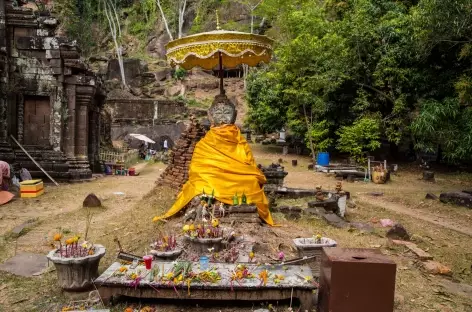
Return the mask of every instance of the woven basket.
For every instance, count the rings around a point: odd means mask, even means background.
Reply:
[[[315,257],[310,261],[309,265],[312,271],[312,274],[317,277],[320,275],[320,268],[322,252],[322,247],[336,247],[337,245],[336,241],[325,237],[321,237],[321,243],[316,243],[316,240],[313,238],[298,238],[293,240],[294,243],[298,251],[299,257],[303,258],[304,257]]]

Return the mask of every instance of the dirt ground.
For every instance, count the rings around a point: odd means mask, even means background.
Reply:
[[[398,173],[392,176],[392,181],[384,185],[360,182],[343,184],[345,190],[350,191],[356,207],[348,210],[347,220],[369,224],[375,228],[372,233],[335,228],[327,225],[324,221],[314,217],[306,217],[297,221],[286,220],[283,215],[275,214],[274,218],[282,226],[264,229],[271,236],[261,239],[262,243],[278,246],[281,242],[288,247],[292,238],[320,234],[335,239],[340,247],[356,247],[379,248],[397,263],[395,311],[406,312],[440,311],[445,312],[472,312],[472,230],[471,226],[472,210],[423,199],[425,194],[472,188],[472,176],[458,173],[436,173],[436,183],[427,183],[420,180],[421,172],[413,167],[400,166]],[[171,206],[177,190],[167,188],[155,187],[155,182],[165,167],[159,163],[141,167],[141,174],[137,177],[105,177],[89,183],[62,185],[58,187],[46,185],[46,194],[37,199],[18,199],[11,203],[0,207],[0,262],[4,261],[18,252],[25,251],[46,254],[50,249],[51,236],[60,229],[71,234],[84,232],[86,211],[82,208],[82,202],[87,194],[93,192],[101,198],[104,208],[95,208],[89,236],[90,240],[107,246],[107,255],[101,260],[100,271],[106,269],[114,260],[116,253],[115,236],[119,238],[125,250],[142,255],[156,234],[158,225],[151,223],[152,217],[160,214]],[[0,311],[58,311],[67,303],[84,298],[88,294],[71,294],[63,292],[56,286],[56,273],[52,271],[33,278],[23,278],[4,273],[0,274]],[[309,158],[291,155],[281,156],[281,149],[254,145],[253,151],[258,163],[268,164],[282,158],[288,175],[285,180],[287,187],[313,188],[317,185],[322,185],[324,189],[333,189],[336,182],[335,178],[322,173],[314,173],[307,170]],[[435,260],[451,268],[453,273],[449,278],[429,274],[422,269],[419,261],[403,247],[391,245],[385,237],[386,229],[370,220],[375,219],[389,218],[404,225],[418,246],[433,255]],[[232,302],[210,307],[206,302],[192,303],[184,306],[177,301],[157,305],[158,311],[251,311],[268,305],[258,303],[242,306]],[[16,226],[29,220],[34,220],[33,225],[25,229],[17,239],[10,231]],[[305,208],[308,198],[300,200],[279,200],[279,204],[299,205]],[[120,302],[111,311],[122,311],[131,303],[137,308],[139,303]],[[371,197],[368,192],[384,192],[382,197]],[[298,159],[299,166],[292,168],[291,159]],[[286,311],[280,306],[276,311]]]

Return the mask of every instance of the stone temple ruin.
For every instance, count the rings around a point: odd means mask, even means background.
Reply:
[[[80,58],[80,50],[74,41],[54,35],[59,22],[48,14],[39,14],[28,8],[13,7],[12,1],[0,1],[0,159],[28,169],[35,178],[44,175],[10,138],[12,135],[53,178],[70,181],[85,180],[92,178],[92,170],[100,170],[99,156],[100,138],[99,118],[101,109],[106,97],[101,81]]]
[[[195,146],[206,133],[205,129],[192,115],[191,119],[191,123],[187,129],[182,134],[180,138],[176,143],[171,152],[169,165],[159,179],[158,184],[165,185],[179,189],[180,189],[188,179],[189,168]]]

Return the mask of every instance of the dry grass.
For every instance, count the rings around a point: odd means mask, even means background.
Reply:
[[[461,312],[472,311],[471,299],[440,286],[445,279],[424,273],[415,258],[402,247],[389,245],[385,236],[386,229],[376,226],[372,234],[330,227],[322,220],[306,217],[298,221],[285,220],[283,215],[275,214],[275,218],[283,227],[269,229],[281,237],[265,237],[260,241],[281,240],[287,242],[298,236],[310,236],[318,233],[335,239],[341,247],[356,247],[379,248],[397,262],[396,312],[448,311]],[[115,235],[120,239],[124,250],[142,255],[156,233],[156,226],[150,220],[170,207],[174,199],[175,190],[164,188],[155,188],[148,184],[156,180],[162,166],[149,166],[144,169],[142,178],[135,183],[127,185],[131,189],[136,189],[129,198],[117,199],[113,197],[105,201],[107,209],[96,211],[89,233],[90,239],[107,247],[107,254],[101,261],[100,272],[115,260],[117,246],[113,240]],[[453,271],[452,280],[468,284],[472,283],[471,267],[472,259],[472,237],[384,209],[375,202],[364,198],[357,208],[348,210],[348,220],[368,223],[372,217],[393,219],[403,224],[413,236],[413,240],[422,248],[434,256],[435,260],[451,267]],[[345,184],[344,188],[350,191],[356,201],[365,192],[380,191],[385,193],[383,200],[410,208],[419,213],[432,213],[443,219],[454,220],[461,225],[470,224],[471,210],[441,204],[437,202],[427,203],[423,199],[426,192],[438,193],[447,190],[471,188],[472,182],[467,175],[450,175],[438,174],[437,184],[429,184],[418,181],[419,171],[401,171],[389,184],[381,185],[358,183]],[[63,305],[82,296],[63,293],[56,285],[56,272],[50,272],[34,278],[24,278],[2,273],[0,279],[0,311],[53,311]],[[83,184],[60,187],[69,192],[70,206],[65,205],[67,198],[59,189],[46,197],[51,205],[56,201],[65,207],[58,214],[44,213],[39,216],[41,223],[23,236],[19,250],[45,253],[49,247],[42,244],[44,237],[38,237],[59,226],[76,232],[84,229],[86,210],[76,208],[81,204],[76,199],[84,197]],[[282,158],[287,162],[286,169],[289,173],[286,179],[288,187],[313,187],[316,183],[328,188],[333,188],[336,180],[323,174],[308,172],[306,168],[309,161],[306,157],[283,156],[265,147],[256,146],[253,150],[258,163],[268,164]],[[159,305],[159,311],[252,311],[253,307],[234,307],[233,303],[216,307],[204,306],[183,306],[178,302]],[[14,255],[15,243],[5,230],[0,238],[0,261]],[[109,192],[122,188],[119,181],[111,180],[89,185],[87,190],[95,188],[105,196]],[[279,204],[285,204],[306,206],[308,199],[298,200],[281,200]],[[121,303],[112,307],[112,311],[123,311],[128,303]],[[298,158],[299,166],[293,169],[288,161]],[[27,211],[13,220],[17,223],[26,217]],[[15,215],[15,206],[8,208],[11,215]],[[143,194],[144,184],[151,192]],[[118,184],[110,187],[107,183]],[[258,303],[253,309],[260,308]]]

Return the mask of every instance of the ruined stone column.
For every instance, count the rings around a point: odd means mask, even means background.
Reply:
[[[17,139],[22,145],[24,141],[24,104],[25,99],[23,94],[19,93],[17,96],[17,119],[18,117],[17,124]]]
[[[95,91],[95,87],[91,86],[75,85],[75,113],[72,118],[75,118],[74,128],[70,128],[73,133],[74,131],[74,157],[69,162],[69,172],[71,181],[84,180],[92,179],[92,173],[88,159],[88,109],[92,102],[93,95]],[[68,150],[72,151],[72,147],[69,145]],[[69,105],[73,105],[70,102]],[[73,140],[70,137],[69,140]]]
[[[6,23],[5,4],[5,0],[0,0],[0,143],[4,143],[8,141],[7,132],[7,96],[8,74],[9,69],[8,62],[6,34]]]
[[[76,157],[83,157],[87,158],[88,156],[88,117],[88,107],[91,103],[92,99],[89,88],[82,86],[77,86],[76,101],[76,120],[75,143],[75,153]]]
[[[99,114],[99,108],[96,104],[91,108],[90,115],[89,126],[88,159],[91,166],[93,172],[100,172],[99,151],[99,147],[100,142],[99,137],[100,137],[99,132],[100,121]]]
[[[8,113],[8,94],[9,72],[10,67],[9,64],[9,54],[7,42],[6,13],[5,0],[0,0],[0,159],[7,162],[12,163],[15,157],[11,146],[9,142],[8,131],[9,118]]]
[[[63,151],[68,159],[74,158],[75,154],[75,130],[76,108],[76,85],[67,85],[66,90],[66,95],[68,104],[67,105],[67,121],[65,127],[65,132],[64,147]]]

